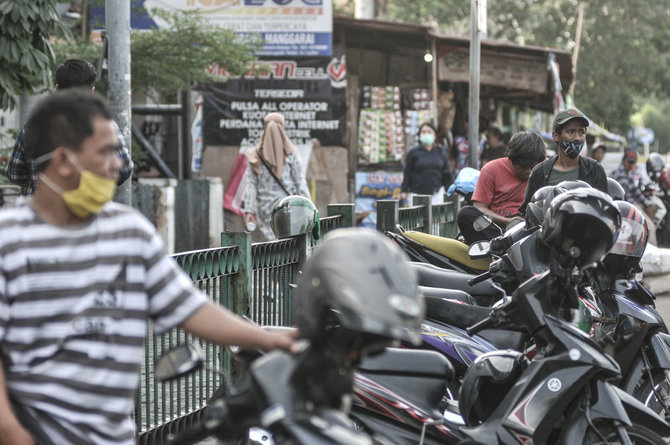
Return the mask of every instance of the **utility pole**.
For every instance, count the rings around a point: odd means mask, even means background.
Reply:
[[[108,41],[108,54],[107,58],[108,68],[109,98],[114,120],[118,124],[125,139],[130,153],[131,149],[131,133],[130,128],[131,114],[130,53],[130,0],[105,0],[105,20],[106,34]],[[131,186],[132,182],[129,177],[117,190],[115,197],[116,201],[128,205],[132,205]]]
[[[480,43],[482,39],[486,38],[486,0],[471,0],[471,26],[470,49],[470,70],[469,93],[469,128],[468,132],[469,148],[469,166],[476,169],[478,165],[479,149],[479,113],[480,91]]]

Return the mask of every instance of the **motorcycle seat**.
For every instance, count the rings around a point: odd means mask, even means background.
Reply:
[[[416,375],[433,376],[443,378],[450,380],[454,378],[454,369],[450,362],[441,354],[433,351],[414,349],[394,348],[388,347],[381,353],[365,357],[361,362],[359,366],[359,370],[364,373],[386,373]]]
[[[440,267],[425,263],[417,262],[409,262],[410,267],[416,271],[417,275],[418,284],[422,286],[462,291],[474,297],[487,297],[488,302],[493,302],[505,296],[503,291],[494,285],[492,280],[488,279],[474,285],[468,284],[468,280],[476,275],[466,274],[462,272],[445,269]]]
[[[426,318],[433,321],[446,324],[463,329],[465,329],[488,317],[492,310],[489,308],[467,305],[452,301],[431,297],[426,297]],[[498,349],[507,349],[522,350],[525,345],[526,337],[522,332],[496,329],[485,329],[476,334],[486,340]]]
[[[440,300],[444,299],[448,300],[457,301],[471,305],[475,305],[476,303],[474,299],[467,293],[461,290],[447,289],[424,286],[419,286],[419,290],[424,296],[426,300],[431,299],[435,299]]]
[[[472,269],[484,271],[488,271],[491,260],[490,256],[486,258],[476,259],[470,258],[468,251],[469,247],[465,244],[457,240],[428,234],[422,232],[406,230],[403,235],[437,253],[452,259],[457,262]]]

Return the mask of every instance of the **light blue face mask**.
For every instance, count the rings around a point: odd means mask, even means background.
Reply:
[[[435,137],[433,134],[423,133],[425,134],[420,134],[419,139],[422,144],[426,146],[431,146],[435,141]]]

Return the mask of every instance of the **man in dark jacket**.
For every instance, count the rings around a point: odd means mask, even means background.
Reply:
[[[597,161],[580,155],[586,139],[586,129],[590,124],[585,115],[575,108],[568,108],[557,113],[554,119],[552,131],[552,137],[557,147],[557,154],[537,165],[532,171],[528,181],[523,203],[519,209],[521,213],[525,213],[526,206],[536,191],[545,185],[555,185],[566,180],[582,180],[599,190],[607,193],[607,177],[604,169]]]

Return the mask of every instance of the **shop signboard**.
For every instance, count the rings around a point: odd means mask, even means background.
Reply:
[[[260,56],[283,57],[320,56],[332,56],[332,31],[333,25],[332,0],[143,0],[144,6],[151,16],[151,8],[167,10],[197,10],[202,17],[224,28],[233,30],[240,35],[258,36],[262,38],[262,47],[255,55]],[[160,26],[160,19],[152,16],[153,21]]]
[[[544,57],[520,55],[511,56],[505,56],[489,51],[482,51],[480,65],[480,84],[496,86],[505,88],[531,91],[539,93],[546,93],[548,77],[547,62]],[[438,50],[438,77],[440,81],[459,82],[470,82],[469,63],[469,50],[464,48],[444,46]]]
[[[321,145],[345,146],[346,116],[346,65],[343,56],[329,59],[325,58],[262,61],[254,62],[253,68],[264,68],[260,72],[252,70],[240,78],[221,83],[203,84],[203,136],[205,145],[253,146],[258,142],[263,130],[263,119],[269,112],[279,112],[284,116],[286,133],[295,145],[311,145],[314,139],[318,139]],[[226,70],[214,65],[208,68],[212,74],[226,75]]]

